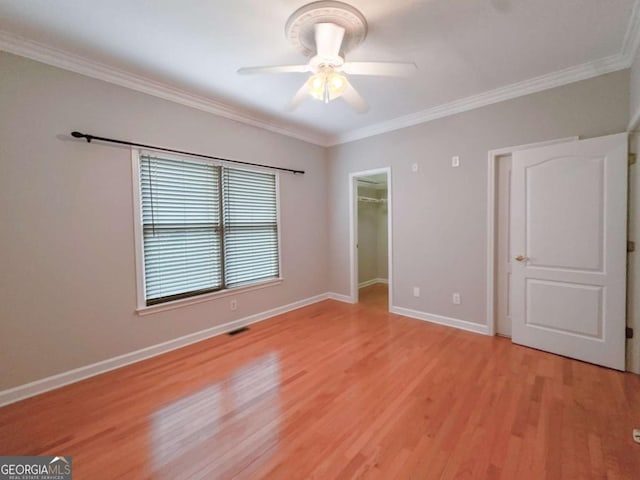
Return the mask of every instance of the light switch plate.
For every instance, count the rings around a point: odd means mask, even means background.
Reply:
[[[637,428],[633,430],[633,439],[635,442],[640,444],[640,428]]]
[[[458,156],[453,156],[452,159],[452,167],[459,167],[460,163],[460,157]]]
[[[413,172],[417,172],[418,170],[418,165],[417,163],[413,163],[411,166],[412,173]]]

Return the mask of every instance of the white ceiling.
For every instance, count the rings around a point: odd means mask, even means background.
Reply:
[[[348,0],[366,16],[370,28],[366,41],[350,53],[347,60],[414,61],[420,70],[411,78],[357,77],[351,81],[371,104],[367,114],[353,113],[341,99],[327,105],[310,99],[293,113],[285,108],[291,96],[305,80],[306,74],[240,76],[235,72],[240,66],[303,63],[307,60],[290,45],[284,34],[284,24],[291,13],[308,2],[304,0],[121,0],[98,1],[78,0],[0,0],[0,31],[20,37],[173,87],[227,106],[262,123],[312,135],[323,143],[332,143],[330,138],[347,138],[352,132],[373,132],[397,118],[417,118],[441,105],[590,62],[590,74],[628,67],[619,60],[631,33],[637,36],[637,11],[632,0]]]

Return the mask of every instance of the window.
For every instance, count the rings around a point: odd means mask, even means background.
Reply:
[[[232,168],[201,161],[180,159],[140,153],[138,162],[140,186],[141,232],[144,263],[144,299],[147,306],[230,288],[243,286],[279,277],[278,221],[276,175],[272,173]]]

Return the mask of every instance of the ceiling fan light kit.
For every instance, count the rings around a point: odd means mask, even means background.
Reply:
[[[347,75],[400,76],[408,75],[416,69],[415,63],[399,62],[345,62],[345,55],[365,39],[368,27],[365,17],[354,7],[338,1],[317,1],[302,7],[295,11],[286,22],[285,33],[291,44],[304,55],[310,58],[307,64],[240,68],[237,73],[244,74],[277,73],[312,73],[294,96],[288,107],[293,111],[309,96],[327,103],[337,98],[343,98],[358,114],[368,111],[368,104],[347,79]]]
[[[306,81],[309,85],[309,94],[313,97],[326,103],[339,97],[343,94],[347,86],[347,81],[345,77],[336,72],[332,69],[321,69],[319,73],[313,75]]]

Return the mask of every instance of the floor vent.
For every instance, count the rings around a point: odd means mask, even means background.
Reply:
[[[229,336],[234,336],[245,332],[249,330],[249,327],[242,327],[235,330],[233,330],[229,332],[228,333]]]

